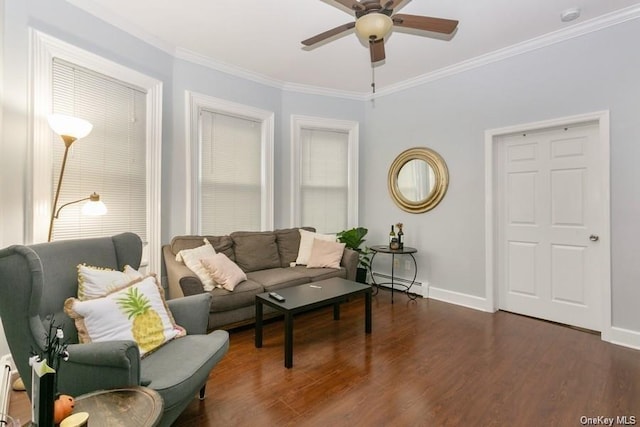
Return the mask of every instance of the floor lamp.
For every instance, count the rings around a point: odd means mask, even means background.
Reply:
[[[106,213],[107,209],[103,202],[100,201],[100,196],[95,192],[86,198],[76,200],[65,204],[58,208],[57,206],[66,165],[69,148],[75,141],[88,135],[92,129],[92,124],[85,120],[78,118],[61,114],[53,114],[48,117],[49,126],[63,139],[65,145],[65,149],[61,168],[53,204],[52,206],[48,237],[48,241],[51,242],[54,220],[58,218],[60,211],[66,206],[84,201],[88,201],[82,209],[82,214],[93,215],[101,215]]]

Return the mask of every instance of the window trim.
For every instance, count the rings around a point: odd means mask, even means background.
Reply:
[[[31,199],[26,203],[31,211],[27,221],[25,241],[32,243],[46,241],[51,210],[50,182],[52,170],[52,157],[51,134],[46,118],[51,111],[52,99],[52,59],[56,57],[142,88],[147,91],[146,100],[146,151],[147,173],[147,221],[148,251],[144,251],[149,258],[142,260],[143,265],[148,265],[148,271],[159,273],[161,269],[161,161],[162,137],[162,97],[163,83],[158,80],[36,30],[29,27],[30,53],[31,62],[29,95],[30,105],[28,131],[28,140],[32,141],[31,168]]]
[[[359,123],[354,121],[299,115],[291,115],[291,169],[292,173],[291,188],[291,227],[308,226],[313,226],[313,224],[301,224],[301,175],[301,129],[335,131],[343,131],[348,133],[348,201],[347,228],[357,227],[358,223],[359,193]]]
[[[201,146],[199,113],[204,110],[217,113],[242,117],[260,122],[261,128],[261,195],[261,224],[262,230],[273,230],[274,224],[274,112],[260,109],[186,90],[185,92],[186,132],[185,138],[186,144],[186,165],[187,177],[185,190],[187,211],[185,228],[187,234],[201,234],[201,230],[199,214],[199,195],[198,186],[200,170],[200,160],[199,155]]]

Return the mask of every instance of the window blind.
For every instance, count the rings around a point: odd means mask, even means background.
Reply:
[[[66,203],[87,197],[95,191],[108,208],[108,214],[101,216],[83,216],[80,211],[83,203],[73,204],[64,208],[54,223],[53,240],[111,235],[127,231],[136,233],[147,242],[147,224],[146,139],[146,94],[141,90],[109,77],[55,58],[53,64],[53,112],[76,116],[87,120],[93,124],[93,130],[88,136],[73,143],[70,149],[62,185],[58,207]],[[53,158],[52,195],[55,191],[65,147],[59,136],[53,134]]]
[[[200,200],[200,229],[202,234],[219,235],[241,230],[261,230],[262,179],[261,124],[255,120],[202,110],[200,119],[201,131],[199,196]]]
[[[348,222],[348,161],[349,133],[345,132],[328,130],[308,129],[303,128],[300,135],[301,141],[301,224],[315,227],[321,233],[333,233],[346,229]]]

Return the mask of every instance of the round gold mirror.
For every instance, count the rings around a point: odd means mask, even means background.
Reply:
[[[443,199],[448,187],[448,170],[446,164],[440,155],[431,149],[422,147],[416,147],[404,151],[396,157],[389,170],[388,179],[388,186],[391,197],[400,208],[411,213],[422,213],[433,209]]]

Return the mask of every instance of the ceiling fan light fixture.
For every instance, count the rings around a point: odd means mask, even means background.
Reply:
[[[374,13],[369,13],[358,18],[355,24],[355,29],[358,36],[366,40],[373,41],[385,38],[390,32],[393,26],[393,20],[388,16],[382,13],[372,12]]]

